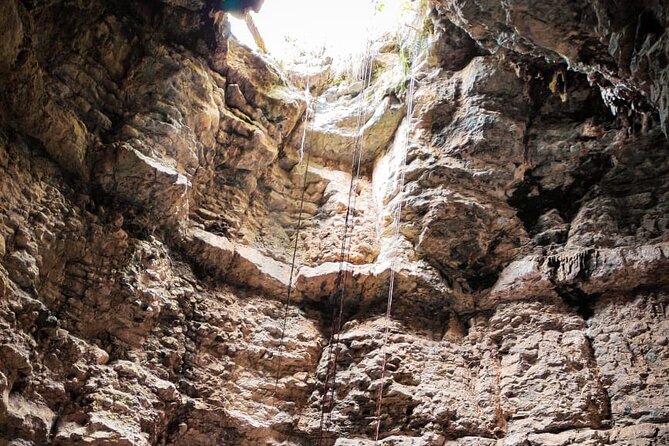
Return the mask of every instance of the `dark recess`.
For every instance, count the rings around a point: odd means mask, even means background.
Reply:
[[[559,295],[566,304],[573,309],[586,321],[594,315],[593,305],[598,297],[598,295],[590,295],[575,287],[561,287],[556,289]]]
[[[579,210],[583,198],[591,188],[599,182],[614,165],[610,155],[603,153],[594,153],[582,158],[580,167],[573,175],[573,182],[567,187],[559,189],[543,189],[539,178],[532,176],[532,172],[527,172],[523,181],[515,190],[508,200],[509,205],[517,209],[517,214],[530,234],[541,215],[551,209],[557,209],[564,222],[570,222]],[[533,196],[535,190],[539,192]]]

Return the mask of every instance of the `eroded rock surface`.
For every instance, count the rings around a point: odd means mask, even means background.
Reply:
[[[202,0],[34,1],[5,0],[0,11],[0,445],[496,445],[660,445],[669,444],[669,217],[667,2],[434,0],[424,26],[424,46],[410,69],[417,80],[413,113],[407,117],[407,52],[388,44],[375,59],[371,87],[351,80],[328,87],[328,68],[285,73],[271,60],[237,43],[210,15],[211,2]],[[391,274],[395,278],[392,321],[383,318]],[[379,442],[375,442],[377,391],[383,386]],[[357,144],[362,147],[359,177],[351,164]],[[388,365],[382,380],[383,351]]]

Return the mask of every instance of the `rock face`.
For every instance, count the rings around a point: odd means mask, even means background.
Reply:
[[[467,0],[439,0],[440,7],[445,8],[446,16],[488,50],[508,49],[518,53],[544,57],[551,62],[566,62],[571,69],[587,74],[590,80],[599,84],[605,101],[615,110],[633,108],[636,97],[658,113],[661,125],[666,135],[669,116],[669,74],[667,62],[669,51],[669,39],[667,32],[669,4],[662,0],[630,2],[578,0],[563,0],[552,2],[535,2],[528,0],[514,0],[506,3],[496,0],[473,1]]]
[[[4,0],[0,10],[0,445],[339,445],[669,445],[669,126],[668,5],[665,1],[569,1],[431,0],[424,48],[411,67],[418,84],[408,116],[405,53],[389,45],[375,59],[371,85],[351,80],[328,86],[326,71],[308,80],[282,70],[228,36],[210,17],[211,2],[201,0],[35,1]],[[395,280],[391,321],[384,319],[390,276]],[[379,441],[375,443],[377,391],[383,388]],[[352,165],[354,148],[361,148],[360,166]]]

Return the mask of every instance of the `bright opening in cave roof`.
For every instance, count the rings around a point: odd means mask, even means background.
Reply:
[[[255,23],[266,43],[270,55],[277,60],[288,63],[332,59],[335,66],[348,64],[365,54],[369,41],[376,42],[384,41],[386,37],[394,35],[415,17],[414,11],[422,0],[266,0],[261,11],[253,16]],[[241,42],[255,49],[255,42],[242,19],[231,18],[232,32]]]

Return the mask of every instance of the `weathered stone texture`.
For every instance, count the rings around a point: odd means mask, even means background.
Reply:
[[[321,66],[309,82],[318,99],[305,92],[309,70],[286,74],[271,61],[236,42],[210,15],[211,2],[199,0],[39,1],[5,0],[0,6],[0,445],[316,445],[323,418],[327,445],[656,446],[669,444],[669,237],[669,164],[667,154],[667,2],[435,0],[425,26],[427,47],[413,63],[417,84],[413,114],[407,117],[407,78],[400,50],[388,44],[375,58],[371,87],[348,79],[329,86],[330,73]],[[391,273],[396,278],[392,322],[383,318]],[[377,390],[383,385],[380,440],[374,442]],[[352,178],[353,148],[362,141],[359,178]],[[325,385],[333,363],[337,369],[333,389]],[[321,413],[325,390],[332,409]],[[297,247],[296,267],[290,276],[294,242]],[[382,383],[381,370],[384,350],[388,366]],[[343,309],[340,333],[335,310]]]

